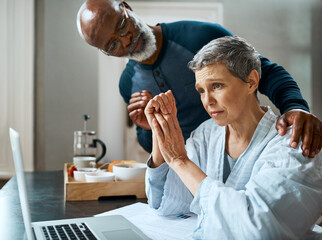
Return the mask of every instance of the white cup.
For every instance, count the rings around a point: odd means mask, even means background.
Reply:
[[[82,168],[95,167],[96,163],[96,158],[94,157],[89,157],[85,156],[83,157],[73,157],[73,162],[77,169],[78,168]]]

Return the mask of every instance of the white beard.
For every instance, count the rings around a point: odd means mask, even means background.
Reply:
[[[135,38],[131,44],[130,49],[133,49],[136,45],[139,38],[142,34],[143,42],[142,49],[139,51],[134,53],[130,53],[126,55],[122,56],[123,57],[128,58],[137,62],[141,62],[149,58],[154,54],[157,49],[156,44],[156,39],[153,33],[151,28],[147,26],[147,24],[142,20],[134,13],[132,11],[128,11],[129,17],[130,15],[133,21],[134,19],[135,28],[139,29],[139,33],[137,37]]]

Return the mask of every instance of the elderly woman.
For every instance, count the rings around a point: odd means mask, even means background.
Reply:
[[[153,132],[153,150],[149,159],[146,177],[146,189],[149,205],[162,215],[179,214],[193,212],[198,215],[198,224],[193,236],[197,239],[298,239],[314,235],[310,229],[318,218],[322,208],[322,156],[321,152],[311,159],[303,156],[299,145],[295,150],[289,146],[290,128],[287,137],[280,137],[275,129],[277,117],[271,110],[260,106],[256,94],[260,76],[260,61],[254,48],[243,39],[236,37],[224,37],[212,41],[201,49],[189,64],[196,77],[196,89],[200,94],[204,107],[212,118],[201,124],[191,135],[185,144],[176,115],[175,101],[171,91],[155,96],[147,105],[145,113]]]

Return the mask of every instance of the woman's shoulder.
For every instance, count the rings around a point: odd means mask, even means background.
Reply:
[[[317,154],[314,158],[310,158],[303,156],[302,143],[301,138],[296,148],[292,148],[290,145],[292,130],[292,125],[287,128],[286,134],[282,136],[279,135],[276,130],[275,127],[271,129],[270,134],[269,132],[270,139],[265,147],[262,152],[260,159],[275,168],[290,168],[303,166],[313,162],[315,166],[321,169],[322,165],[322,154]]]

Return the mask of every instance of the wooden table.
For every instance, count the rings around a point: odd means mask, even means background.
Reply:
[[[46,172],[40,172],[26,173],[26,181],[31,219],[33,222],[38,221],[54,220],[81,217],[86,217],[128,205],[138,202],[146,203],[147,199],[138,199],[132,196],[114,197],[107,197],[99,200],[87,201],[77,201],[65,202],[64,197],[64,186],[63,171],[48,171]],[[0,239],[22,239],[25,231],[22,216],[17,186],[16,177],[12,177],[0,191]]]

